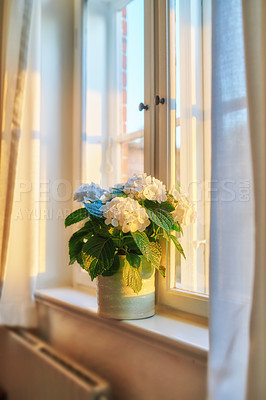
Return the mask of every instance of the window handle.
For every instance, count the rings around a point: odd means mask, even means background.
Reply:
[[[143,105],[145,104],[141,102],[141,104],[140,102],[138,109],[139,107],[139,111],[142,111],[144,108],[144,110],[148,110],[149,109],[148,105]]]
[[[164,104],[165,102],[165,98],[160,98],[157,94],[154,99],[155,104],[156,106],[160,104]]]

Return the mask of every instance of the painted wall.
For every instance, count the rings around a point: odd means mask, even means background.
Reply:
[[[145,337],[131,331],[118,322],[113,323],[109,321],[95,317],[84,316],[72,311],[68,311],[38,301],[40,324],[38,334],[41,338],[61,352],[67,355],[98,374],[110,382],[114,400],[206,400],[207,358],[173,347],[164,345],[153,337]]]

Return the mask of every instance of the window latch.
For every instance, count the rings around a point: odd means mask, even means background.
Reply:
[[[139,111],[142,111],[144,108],[144,110],[148,110],[149,109],[148,105],[143,105],[145,104],[141,102],[141,104],[140,102],[138,109],[139,107]]]
[[[156,106],[160,104],[164,104],[165,102],[165,98],[160,98],[157,94],[154,99],[154,102]]]

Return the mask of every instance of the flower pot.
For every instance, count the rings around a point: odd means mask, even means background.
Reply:
[[[101,276],[98,276],[97,289],[98,313],[103,317],[115,319],[140,319],[152,316],[155,312],[155,273],[149,262],[148,263],[144,257],[141,257],[142,265],[142,290],[137,294],[130,288],[126,286],[123,280],[123,265],[125,256],[119,256],[120,260],[120,266],[117,272],[112,276],[105,277]]]

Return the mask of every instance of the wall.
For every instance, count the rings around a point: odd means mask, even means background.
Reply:
[[[206,400],[206,392],[207,360],[204,356],[171,346],[165,346],[153,336],[148,337],[125,327],[122,322],[105,320],[95,316],[84,315],[67,310],[59,306],[55,306],[38,301],[40,324],[38,335],[58,350],[71,357],[83,365],[91,369],[111,383],[114,399],[115,400]]]
[[[84,315],[65,310],[57,306],[52,306],[41,302],[38,305],[41,322],[40,327],[37,333],[40,338],[49,344],[62,354],[66,355],[108,381],[111,387],[113,400],[206,400],[206,392],[207,359],[202,354],[190,352],[181,347],[168,345],[160,341],[153,336],[142,336],[139,332],[126,327],[124,323],[106,321],[94,316]],[[18,368],[21,363],[14,359],[14,349],[9,347],[14,343],[11,339],[9,331],[2,327],[0,331],[0,385],[9,395],[10,400],[25,399],[24,390],[18,399],[15,375],[22,375]],[[30,376],[25,381],[24,388],[30,392]],[[24,361],[25,368],[23,372],[24,376],[27,369],[27,360]],[[13,353],[13,359],[9,357]],[[31,398],[25,400],[37,400]],[[40,376],[40,386],[42,381]]]

